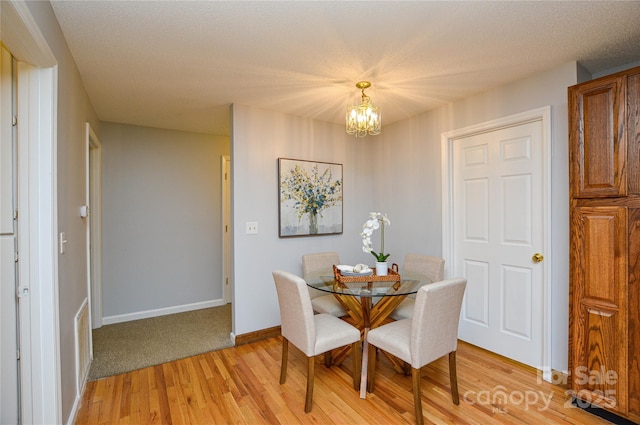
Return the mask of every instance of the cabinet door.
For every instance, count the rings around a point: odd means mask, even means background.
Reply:
[[[614,78],[594,81],[569,88],[569,124],[571,196],[581,198],[616,197],[627,195],[626,151],[627,145],[625,121],[626,113],[626,80],[623,75]]]
[[[572,390],[579,399],[625,414],[628,409],[627,353],[628,345],[627,335],[628,281],[627,267],[628,263],[628,212],[626,207],[575,207],[572,216],[572,237],[571,270],[573,283],[571,288],[570,345],[572,351],[570,359]]]

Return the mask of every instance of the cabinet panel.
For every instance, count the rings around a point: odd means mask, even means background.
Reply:
[[[627,115],[629,118],[627,121],[627,129],[626,133],[627,137],[628,162],[628,189],[629,193],[640,194],[640,70],[633,74],[629,75],[627,79]]]
[[[573,210],[572,227],[572,283],[571,292],[572,314],[571,318],[572,352],[571,364],[572,370],[572,388],[576,396],[584,400],[623,414],[627,413],[628,386],[627,375],[627,308],[628,228],[627,207],[578,207]]]
[[[628,294],[629,300],[628,335],[628,377],[629,383],[628,387],[629,399],[629,416],[640,424],[640,208],[629,209],[629,261]]]
[[[585,198],[626,196],[627,192],[626,169],[626,153],[627,145],[624,121],[626,113],[626,77],[620,76],[605,82],[599,81],[569,88],[570,132],[570,171],[572,196]]]

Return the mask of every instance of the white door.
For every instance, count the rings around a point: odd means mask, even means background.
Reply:
[[[18,306],[16,296],[17,281],[16,276],[16,229],[14,211],[16,211],[15,198],[16,185],[15,176],[15,152],[13,116],[13,86],[12,57],[3,47],[0,56],[0,218],[0,401],[0,424],[18,423],[19,411],[19,366],[17,353],[19,349],[18,330]]]
[[[544,320],[544,263],[533,258],[537,253],[544,254],[544,228],[542,119],[532,122],[499,129],[458,139],[453,142],[452,162],[453,226],[453,275],[466,277],[468,281],[461,317],[459,338],[470,343],[539,369],[545,367],[543,326]]]

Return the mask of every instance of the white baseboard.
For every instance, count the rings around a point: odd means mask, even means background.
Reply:
[[[125,322],[142,319],[184,312],[197,310],[201,309],[221,306],[226,304],[223,299],[217,299],[208,301],[182,305],[150,310],[111,316],[103,317],[102,324],[106,325]]]
[[[79,412],[86,387],[87,381],[86,376],[85,378],[80,393],[76,395],[68,420],[67,425],[74,425],[76,421],[78,412]]]

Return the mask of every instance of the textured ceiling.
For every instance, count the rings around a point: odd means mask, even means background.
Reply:
[[[557,1],[509,2],[416,1],[406,2],[358,1],[354,2],[316,1],[51,1],[99,119],[105,121],[222,135],[229,134],[229,104],[236,103],[343,124],[346,105],[360,98],[355,82],[368,79],[373,85],[367,92],[382,111],[383,125],[418,114],[450,102],[576,60],[593,74],[640,60],[640,1]]]

